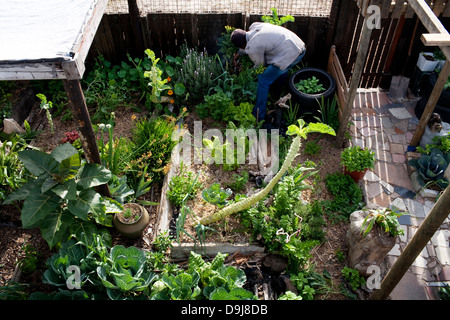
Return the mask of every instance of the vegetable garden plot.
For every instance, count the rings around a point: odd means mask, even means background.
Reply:
[[[195,251],[214,256],[217,252],[226,253],[233,253],[238,251],[242,253],[262,252],[265,248],[253,242],[250,235],[241,224],[237,216],[233,216],[225,221],[206,227],[204,234],[196,228],[200,219],[211,214],[241,195],[248,196],[256,192],[258,188],[257,184],[264,183],[264,179],[269,180],[277,170],[278,162],[270,159],[278,159],[278,152],[277,147],[271,144],[271,139],[263,136],[257,141],[252,140],[253,137],[247,140],[245,159],[244,164],[235,157],[235,161],[226,161],[222,164],[214,163],[209,163],[205,155],[209,155],[226,144],[216,145],[208,150],[208,142],[214,141],[219,135],[210,139],[204,138],[202,150],[192,146],[191,153],[198,152],[187,159],[181,142],[172,152],[171,167],[165,178],[162,190],[160,205],[158,209],[158,226],[154,232],[158,233],[168,229],[179,241],[174,244],[172,251],[173,258],[181,258],[189,256],[190,251]],[[184,207],[181,200],[175,198],[190,188],[195,189],[187,200]],[[183,137],[190,147],[192,133],[184,130]],[[200,163],[194,163],[199,151],[206,162]],[[236,143],[233,155],[238,156],[240,144]],[[207,134],[208,128],[202,134]]]

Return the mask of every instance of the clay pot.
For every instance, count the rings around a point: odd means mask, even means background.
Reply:
[[[118,231],[125,237],[133,239],[137,238],[141,236],[143,231],[149,223],[149,215],[147,210],[142,206],[138,204],[134,203],[127,203],[123,205],[124,211],[115,214],[113,221],[113,224]],[[133,213],[133,218],[127,219],[123,215],[126,209],[130,209]]]
[[[363,178],[365,174],[368,170],[368,169],[363,170],[365,171],[348,171],[346,167],[344,167],[344,173],[348,175],[357,183]]]

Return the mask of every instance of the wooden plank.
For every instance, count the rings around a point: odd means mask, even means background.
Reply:
[[[404,1],[402,0],[396,0],[391,16],[392,19],[399,19],[402,14],[404,10]]]
[[[421,39],[425,46],[449,46],[450,44],[450,34],[434,33],[431,33],[427,34],[422,34]]]
[[[390,13],[391,9],[391,4],[392,0],[383,0],[381,6],[381,19],[385,19],[389,18]]]
[[[447,5],[446,5],[444,10],[442,14],[442,17],[450,17],[450,2],[447,1]]]
[[[414,10],[429,33],[436,33],[449,34],[445,28],[440,21],[436,16],[428,5],[424,0],[409,0],[410,5]],[[450,47],[441,47],[442,52],[443,52],[447,59],[450,59]]]
[[[445,4],[446,0],[435,0],[433,3],[433,7],[432,9],[435,15],[438,17],[443,13],[446,5]]]

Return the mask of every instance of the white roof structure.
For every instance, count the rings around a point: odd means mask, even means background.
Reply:
[[[0,0],[0,80],[74,79],[81,79],[85,69],[84,62],[107,4],[107,0]]]

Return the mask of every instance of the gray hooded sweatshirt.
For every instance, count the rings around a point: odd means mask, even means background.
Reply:
[[[286,28],[268,23],[254,22],[250,27],[246,34],[247,44],[244,52],[249,55],[249,56],[256,66],[262,65],[266,66],[272,64],[284,70],[306,49],[305,44],[295,33]]]

